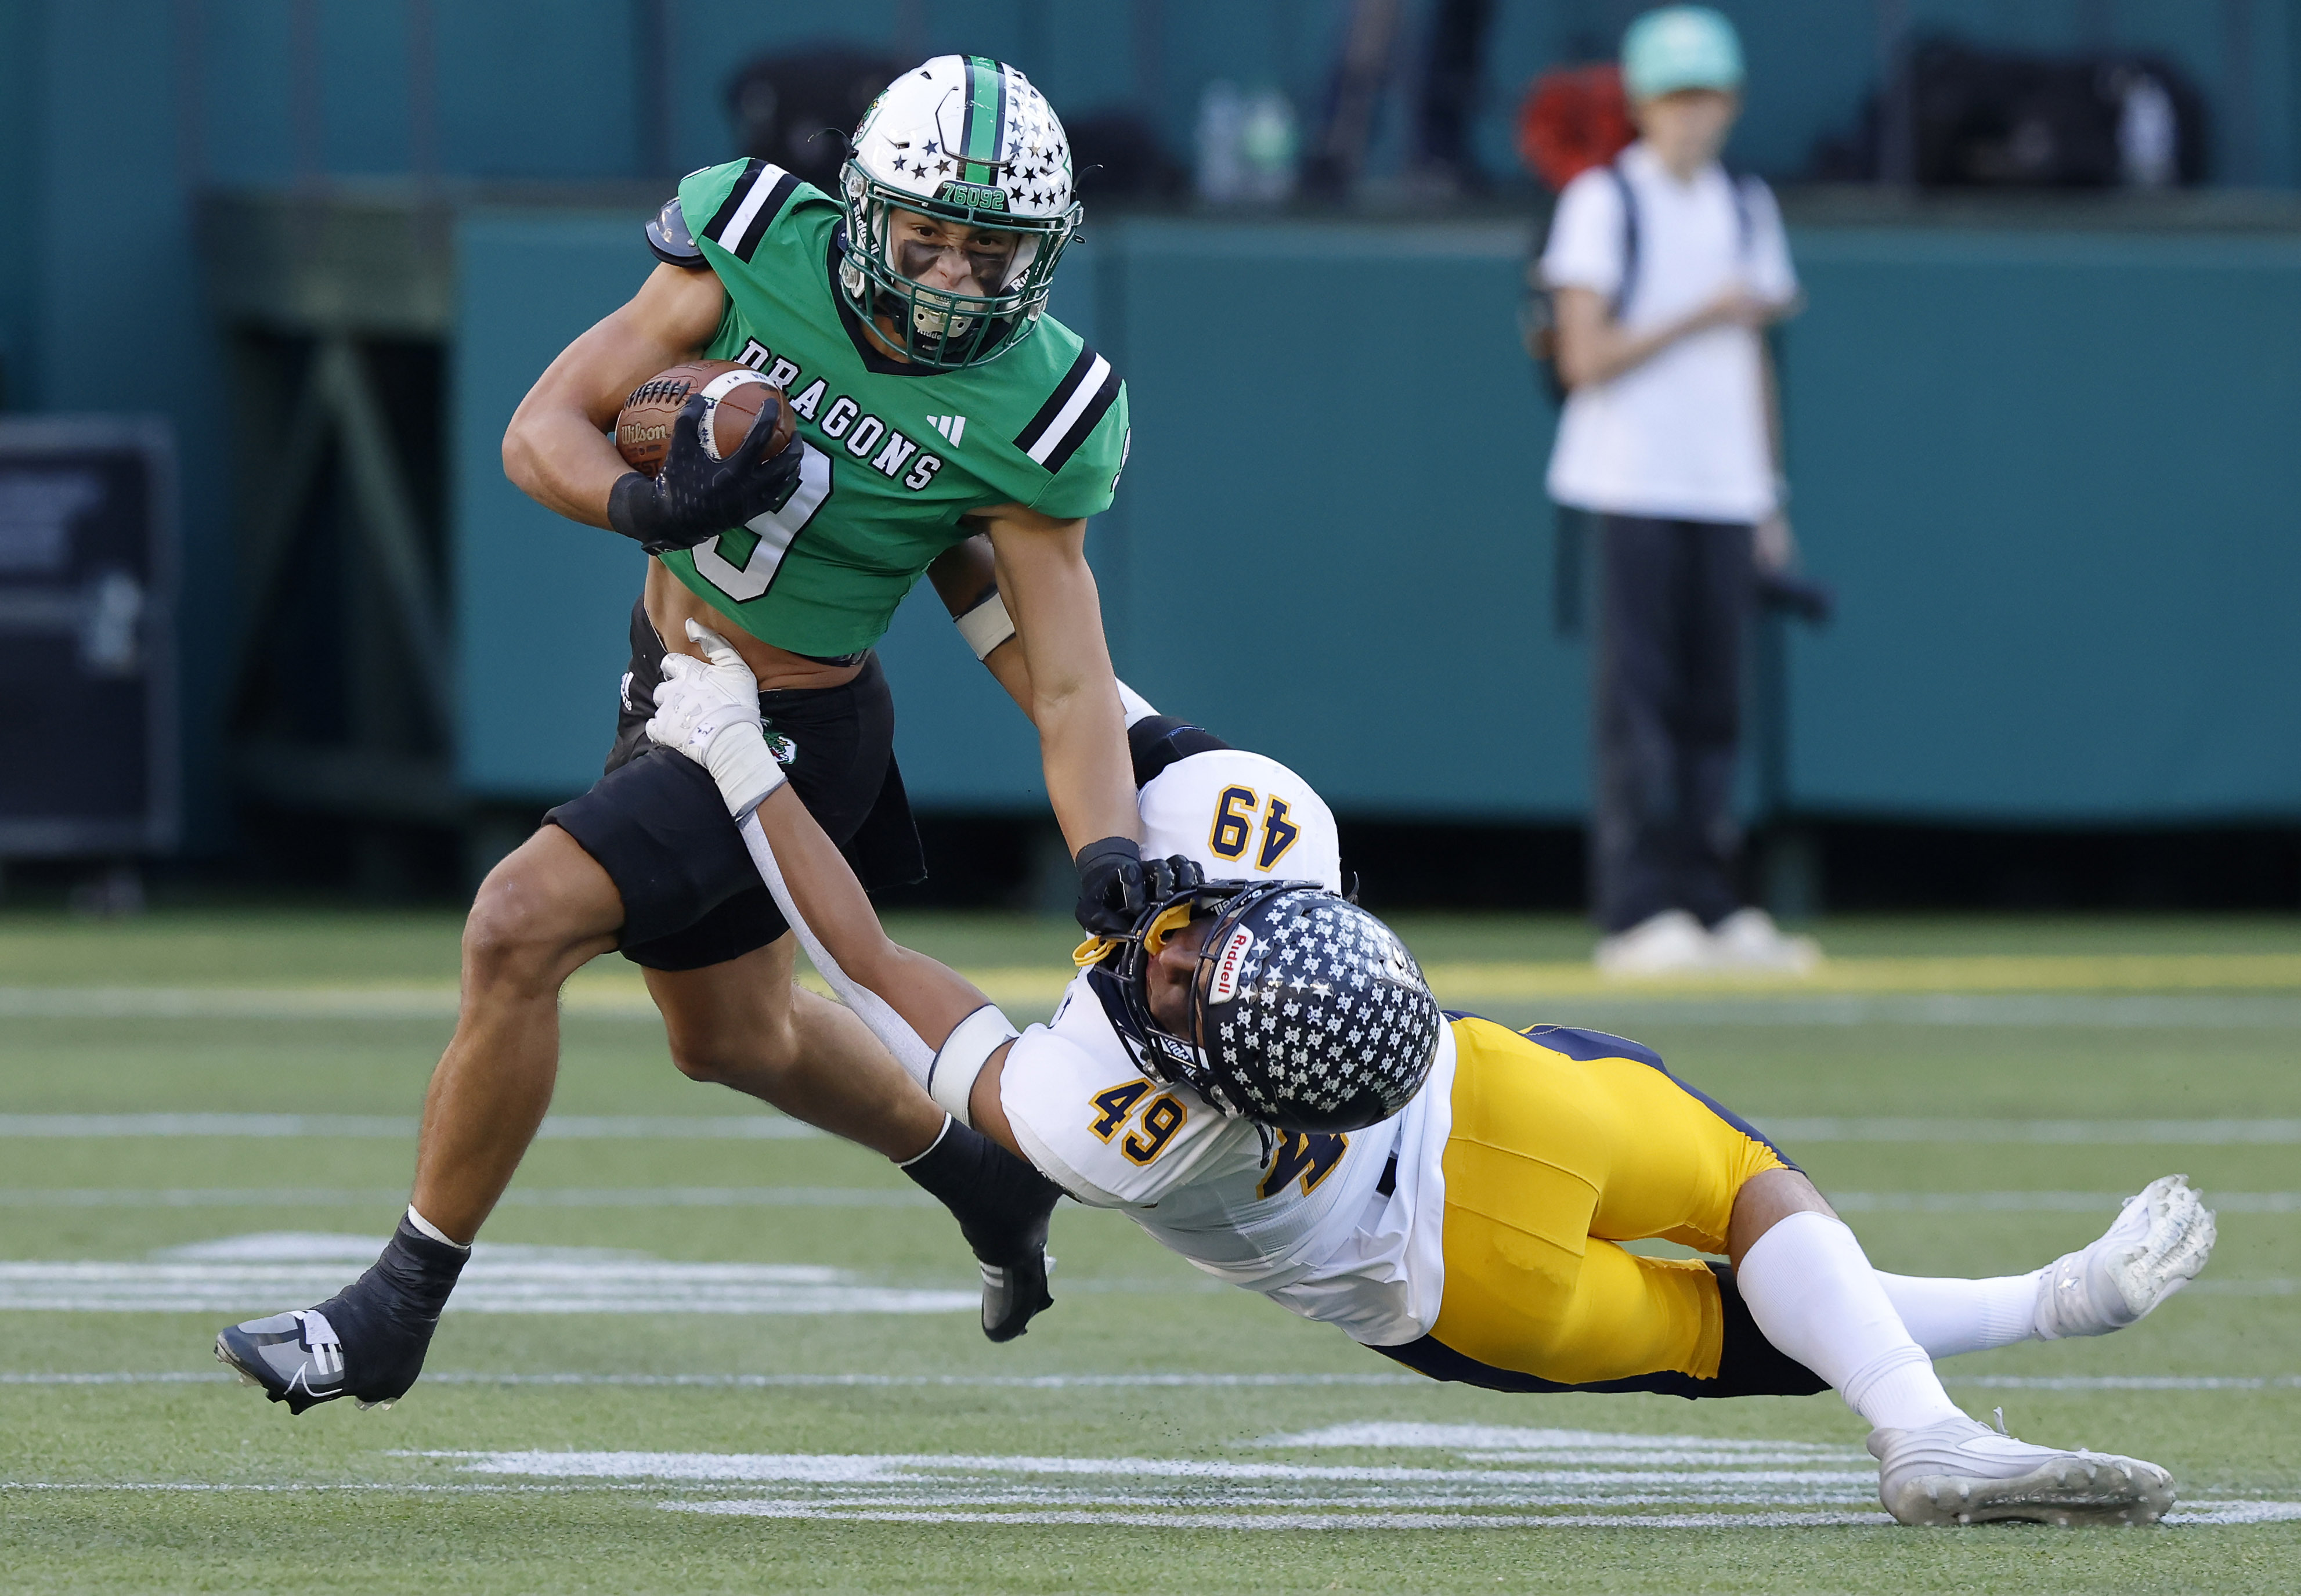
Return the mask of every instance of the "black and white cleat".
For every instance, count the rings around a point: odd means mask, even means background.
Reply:
[[[340,1293],[316,1307],[246,1321],[221,1331],[214,1343],[217,1359],[297,1416],[314,1406],[350,1397],[364,1410],[387,1408],[412,1387],[423,1366],[437,1321],[468,1252],[423,1235],[404,1221],[376,1264]]]
[[[977,1259],[983,1283],[982,1320],[984,1335],[995,1343],[1008,1341],[1025,1333],[1031,1318],[1052,1306],[1048,1279],[1056,1261],[1043,1251],[1044,1226],[1041,1225],[1041,1247],[1019,1261],[997,1266]]]
[[[220,1332],[215,1345],[216,1358],[238,1374],[241,1383],[264,1390],[272,1400],[288,1403],[293,1415],[346,1395],[343,1345],[324,1312],[308,1308],[248,1321]],[[391,1399],[361,1402],[362,1408],[389,1408]]]

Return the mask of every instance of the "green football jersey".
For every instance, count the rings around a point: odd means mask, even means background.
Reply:
[[[864,651],[881,639],[900,601],[935,556],[968,535],[960,518],[981,508],[1017,503],[1059,520],[1087,516],[1109,506],[1125,456],[1129,432],[1124,384],[1109,363],[1050,316],[1008,351],[980,367],[939,371],[894,362],[868,342],[859,320],[835,288],[835,235],[843,213],[834,200],[775,166],[754,159],[699,171],[682,181],[677,200],[687,230],[729,295],[726,313],[706,355],[751,365],[788,394],[806,455],[796,489],[780,509],[663,560],[683,583],[758,639],[797,653],[826,657]]]

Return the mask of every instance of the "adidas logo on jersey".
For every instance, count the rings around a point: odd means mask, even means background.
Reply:
[[[967,418],[963,415],[931,415],[926,418],[930,425],[954,445],[961,443]]]

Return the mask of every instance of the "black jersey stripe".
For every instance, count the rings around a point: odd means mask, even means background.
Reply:
[[[1015,440],[1016,446],[1028,455],[1033,451],[1043,435],[1069,402],[1073,394],[1097,362],[1098,356],[1091,347],[1083,347],[1079,355],[1042,407]]]
[[[753,186],[766,167],[766,162],[752,158],[747,163],[721,205],[703,231],[703,236],[724,245],[724,232],[741,210]]]
[[[727,244],[730,252],[747,263],[750,261],[772,224],[801,180],[796,175],[769,164],[758,180],[766,184],[772,174],[772,185],[737,239]]]

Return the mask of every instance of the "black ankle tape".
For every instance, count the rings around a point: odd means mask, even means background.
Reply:
[[[403,1215],[395,1233],[370,1273],[383,1286],[425,1317],[436,1319],[445,1305],[471,1255],[468,1249],[444,1243],[420,1232]]]
[[[1031,1235],[1043,1236],[1043,1217],[1060,1191],[1031,1165],[954,1118],[933,1149],[900,1167],[917,1184],[941,1201],[958,1220],[964,1235],[981,1259],[997,1264],[1037,1248]]]

